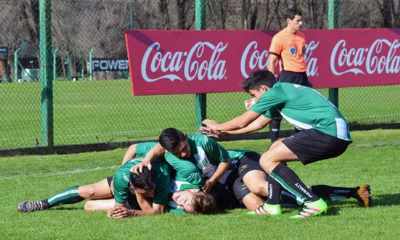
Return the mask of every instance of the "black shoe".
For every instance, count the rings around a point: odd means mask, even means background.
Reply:
[[[34,201],[25,201],[18,204],[17,210],[20,212],[30,212],[44,210],[49,208],[49,206],[46,200],[38,200]]]

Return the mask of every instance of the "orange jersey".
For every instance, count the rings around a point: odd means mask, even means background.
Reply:
[[[287,71],[298,72],[306,72],[307,68],[307,64],[306,64],[304,56],[305,50],[305,35],[301,32],[295,32],[297,34],[289,33],[284,29],[273,36],[269,51],[269,52],[273,54],[279,55],[283,64],[283,69]]]

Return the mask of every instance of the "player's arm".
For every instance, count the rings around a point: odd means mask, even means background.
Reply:
[[[280,67],[280,59],[278,55],[270,53],[269,56],[268,61],[269,63],[267,67],[268,70],[273,73],[274,76],[278,76],[279,71]]]
[[[264,128],[267,124],[268,125],[271,121],[272,120],[263,115],[260,115],[258,118],[243,128],[241,128],[233,130],[226,131],[222,131],[221,134],[226,134],[233,135],[249,133],[257,131]]]
[[[275,35],[272,39],[269,51],[268,64],[267,69],[271,72],[277,77],[280,69],[280,63],[281,55],[283,48],[281,40]]]
[[[143,167],[149,167],[147,168],[151,169],[151,162],[155,159],[161,156],[165,153],[165,150],[158,142],[145,156],[141,162],[133,167],[132,166],[131,172],[136,173],[136,174],[142,171]]]
[[[203,122],[204,125],[214,131],[226,131],[238,129],[243,128],[249,124],[260,116],[260,114],[253,111],[247,111],[241,115],[236,117],[229,121],[222,123],[217,123],[214,121],[205,119]]]
[[[134,144],[130,145],[125,153],[124,158],[123,156],[122,164],[123,164],[127,161],[134,158],[136,154],[136,148],[137,144]]]
[[[209,192],[214,186],[225,172],[229,169],[229,163],[227,162],[220,162],[216,170],[212,176],[206,181],[203,187],[203,189],[205,192]]]

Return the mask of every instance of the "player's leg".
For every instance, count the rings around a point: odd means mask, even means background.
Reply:
[[[280,127],[282,119],[282,117],[280,116],[275,116],[277,117],[273,117],[271,122],[270,125],[270,136],[271,142],[274,142],[279,139],[280,131]]]
[[[290,150],[283,142],[276,142],[267,152],[263,154],[260,160],[260,164],[265,171],[284,188],[298,199],[301,203],[306,203],[305,207],[301,213],[305,217],[319,215],[327,211],[327,204],[310,190],[300,179],[297,174],[284,164],[282,163],[289,161],[296,160],[298,159],[297,155]],[[280,199],[281,192],[274,192],[269,194],[275,199]],[[270,206],[266,205],[267,209]]]
[[[355,198],[358,202],[360,206],[366,207],[370,207],[372,203],[372,199],[370,187],[367,183],[356,187],[341,187],[325,185],[317,185],[311,186],[311,190],[320,197],[329,201],[339,201],[350,198]]]
[[[264,203],[264,199],[259,196],[255,194],[250,192],[243,197],[241,201],[243,204],[248,210],[255,211],[255,213],[257,213],[256,210],[258,208]]]
[[[52,207],[64,204],[72,204],[80,202],[86,199],[92,199],[111,198],[112,194],[110,189],[109,180],[104,179],[96,183],[82,186],[74,186],[69,188],[46,199],[41,200],[29,201],[25,201],[19,204],[17,208],[19,212],[29,212],[48,209]]]

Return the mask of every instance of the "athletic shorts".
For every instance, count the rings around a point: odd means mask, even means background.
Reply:
[[[311,83],[309,81],[306,73],[304,72],[296,72],[286,71],[284,70],[280,72],[279,79],[280,82],[284,82],[296,84],[303,85],[303,86],[312,87]]]
[[[283,142],[291,151],[297,155],[299,161],[301,161],[304,165],[321,160],[326,159],[333,158],[338,156],[342,154],[347,148],[351,141],[345,141],[323,133],[317,130],[313,129],[306,130],[302,130],[284,139]]]
[[[244,183],[243,181],[243,177],[249,172],[254,170],[258,170],[263,171],[260,165],[259,164],[260,155],[258,153],[254,152],[246,152],[244,156],[240,160],[240,164],[238,170],[238,177],[235,181],[233,185],[233,191],[237,200],[241,202],[244,196],[245,196],[250,193],[250,191]]]

